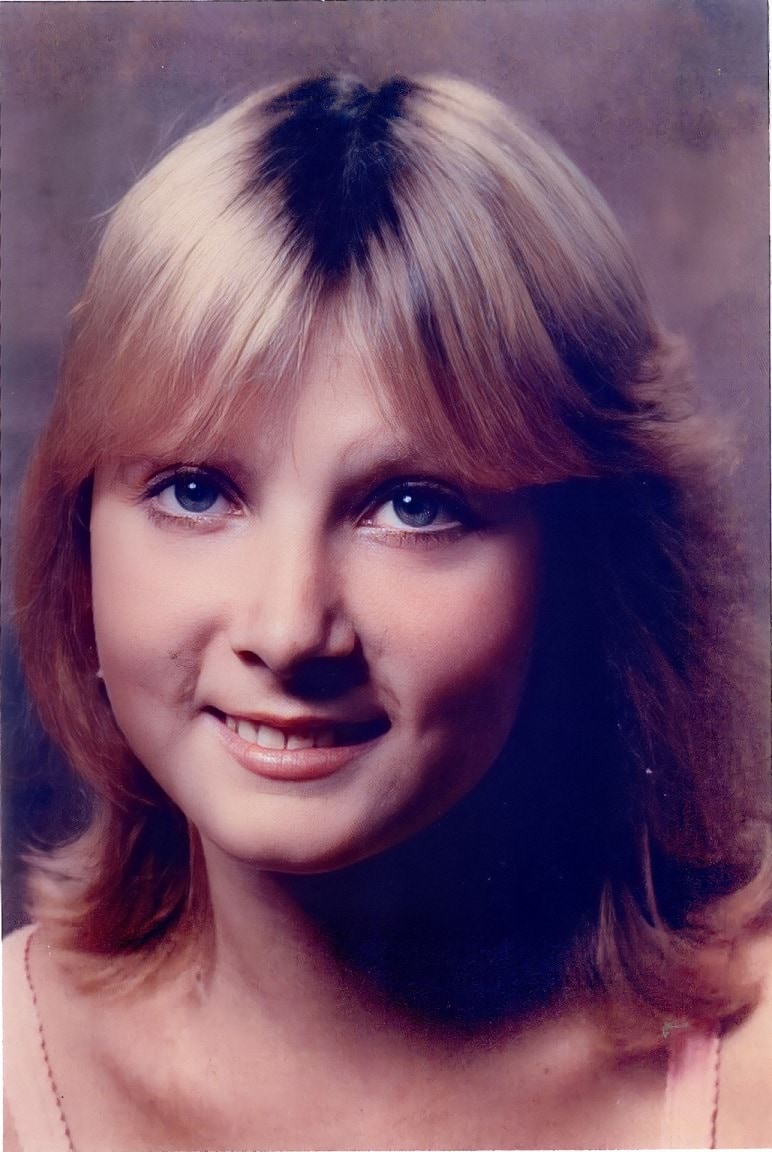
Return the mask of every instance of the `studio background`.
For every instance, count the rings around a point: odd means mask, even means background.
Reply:
[[[21,687],[10,610],[13,530],[19,483],[33,442],[51,401],[68,318],[95,250],[101,216],[170,144],[204,117],[268,82],[324,70],[345,70],[376,81],[396,73],[445,72],[479,83],[545,128],[598,186],[626,228],[661,318],[688,339],[704,403],[733,422],[743,458],[734,478],[758,575],[759,605],[766,603],[769,544],[767,16],[765,0],[250,0],[242,3],[144,2],[3,3],[0,7],[2,87],[2,283],[0,287],[2,415],[2,662],[3,854],[4,932],[23,922],[18,851],[24,842],[42,843],[76,826],[85,804],[38,729]]]

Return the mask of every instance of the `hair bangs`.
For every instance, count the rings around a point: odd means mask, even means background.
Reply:
[[[343,308],[347,333],[363,363],[371,363],[377,384],[388,393],[392,411],[425,447],[428,455],[446,460],[458,474],[479,485],[505,489],[554,483],[570,477],[595,474],[583,445],[561,413],[562,398],[572,385],[522,283],[494,275],[503,262],[490,253],[476,251],[470,233],[474,227],[450,220],[459,227],[455,254],[450,258],[446,247],[417,225],[420,212],[416,212],[416,232],[404,242],[374,240],[369,250],[367,271],[352,270]]]
[[[205,452],[218,444],[249,403],[259,395],[272,422],[293,394],[292,381],[298,379],[308,342],[314,295],[301,262],[288,256],[280,224],[270,220],[271,205],[249,206],[231,200],[223,212],[185,212],[189,227],[175,217],[173,222],[179,233],[158,258],[159,245],[145,246],[142,259],[130,260],[131,236],[108,236],[83,302],[84,324],[76,328],[67,370],[72,379],[72,414],[77,426],[77,439],[89,447],[92,460],[150,452],[172,454]],[[115,276],[115,253],[108,250],[122,241],[127,250],[121,277]],[[113,264],[110,281],[103,284],[100,262]],[[110,227],[120,232],[126,221],[116,217]],[[112,331],[115,339],[106,343],[103,332]],[[79,453],[78,466],[82,471],[84,456]]]

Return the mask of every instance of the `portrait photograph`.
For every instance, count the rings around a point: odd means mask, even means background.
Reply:
[[[4,1152],[256,1152],[266,1150],[757,1148],[772,1146],[772,773],[770,763],[770,358],[768,10],[760,0],[12,0],[0,4],[0,224],[3,1136]]]

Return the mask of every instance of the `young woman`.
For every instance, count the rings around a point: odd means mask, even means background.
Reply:
[[[610,211],[561,152],[489,96],[450,79],[394,80],[372,91],[350,79],[324,78],[261,92],[178,144],[114,209],[75,318],[57,401],[26,480],[17,563],[18,631],[29,685],[49,732],[93,792],[92,820],[79,838],[32,869],[32,926],[6,942],[6,1147],[31,1152],[186,1149],[760,1146],[772,1140],[770,954],[762,930],[769,901],[769,815],[760,674],[740,553],[722,493],[720,441],[698,415],[678,349],[656,320]]]

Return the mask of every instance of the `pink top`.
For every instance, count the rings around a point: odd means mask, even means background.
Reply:
[[[29,947],[35,927],[27,927],[15,933],[6,941],[3,970],[4,1000],[4,1102],[5,1124],[12,1127],[22,1152],[75,1152],[62,1104],[49,1063],[28,961]],[[661,1148],[715,1148],[720,1042],[719,1034],[675,1028],[669,1036],[669,1057],[662,1128]]]

